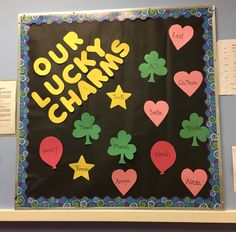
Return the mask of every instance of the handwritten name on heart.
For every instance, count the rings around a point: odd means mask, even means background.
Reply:
[[[154,124],[158,127],[164,119],[168,113],[169,109],[169,106],[167,102],[163,101],[157,101],[155,104],[153,101],[149,100],[145,102],[144,106],[144,110],[146,114]]]
[[[181,174],[181,179],[182,181],[191,193],[195,196],[199,193],[206,183],[208,177],[206,171],[202,169],[196,169],[194,172],[190,169],[187,168],[183,170]]]
[[[169,29],[169,35],[172,42],[176,48],[178,50],[184,46],[184,45],[190,41],[193,36],[194,32],[193,28],[191,26],[187,26],[183,27],[182,26],[178,24],[173,24]]]
[[[128,169],[125,173],[125,171],[121,169],[116,169],[118,170],[113,171],[112,176],[112,180],[115,185],[119,191],[120,191],[123,196],[130,190],[135,183],[137,179],[137,174],[135,170],[133,169]]]
[[[203,77],[201,72],[197,71],[192,71],[192,72],[188,74],[188,73],[184,71],[179,71],[181,72],[177,72],[174,76],[174,81],[177,86],[182,90],[190,97],[193,95],[200,86],[203,80]]]

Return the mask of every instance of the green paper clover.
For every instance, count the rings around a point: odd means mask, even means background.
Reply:
[[[129,144],[130,140],[131,142],[132,136],[129,134],[125,132],[127,131],[121,130],[118,133],[117,137],[112,137],[110,140],[110,145],[107,151],[110,156],[116,156],[120,155],[119,165],[120,164],[126,164],[125,158],[129,160],[131,160],[134,158],[134,154],[136,151],[137,150],[135,145],[133,144]]]
[[[203,117],[200,116],[196,113],[192,113],[189,118],[189,120],[184,120],[182,123],[182,127],[184,128],[180,130],[180,137],[187,139],[193,137],[192,147],[193,146],[199,146],[197,139],[201,141],[202,142],[206,142],[207,138],[208,138],[209,132],[208,128],[204,126],[202,126],[204,119],[203,121]]]
[[[141,72],[141,76],[142,78],[146,78],[149,76],[150,76],[148,82],[150,82],[155,83],[154,74],[158,75],[159,76],[163,76],[167,74],[167,68],[165,67],[166,61],[165,59],[161,58],[159,58],[159,56],[158,52],[154,51],[153,51],[143,57],[146,62],[139,65],[139,71]]]
[[[101,131],[101,127],[96,124],[94,124],[95,120],[95,117],[86,112],[81,115],[81,120],[76,120],[74,123],[75,128],[72,133],[73,137],[78,138],[86,137],[85,145],[87,145],[92,144],[90,138],[90,137],[95,140],[96,140],[99,138],[99,134]]]

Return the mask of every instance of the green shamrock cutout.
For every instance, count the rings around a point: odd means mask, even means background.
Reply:
[[[165,67],[166,61],[165,59],[161,58],[159,58],[159,56],[158,52],[154,51],[153,51],[143,57],[146,62],[139,65],[139,71],[141,72],[141,76],[142,78],[146,78],[149,76],[150,76],[148,82],[150,82],[155,83],[154,74],[158,75],[159,76],[163,76],[167,74],[167,68]]]
[[[203,121],[203,117],[200,116],[196,113],[192,113],[189,118],[189,120],[184,120],[182,123],[182,127],[184,128],[180,130],[180,137],[187,139],[193,137],[192,147],[193,146],[199,146],[197,139],[201,141],[202,142],[206,142],[209,132],[208,128],[204,126],[202,126],[204,119]]]
[[[116,156],[120,155],[119,165],[120,164],[126,164],[126,162],[124,158],[131,160],[134,158],[134,154],[136,151],[137,150],[135,145],[133,144],[129,144],[130,140],[131,142],[132,136],[129,134],[125,132],[127,131],[121,130],[118,133],[117,137],[112,137],[110,140],[110,145],[107,151],[110,156]]]
[[[94,124],[95,120],[95,117],[86,112],[81,115],[81,120],[76,120],[74,123],[75,128],[72,133],[73,137],[78,138],[86,137],[85,145],[87,145],[92,144],[90,138],[90,137],[95,140],[96,140],[99,138],[99,134],[101,131],[101,127],[96,124]]]

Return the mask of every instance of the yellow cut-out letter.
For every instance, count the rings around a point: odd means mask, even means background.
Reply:
[[[55,88],[51,85],[52,84],[46,81],[44,84],[44,85],[50,93],[54,95],[58,95],[62,93],[64,89],[64,87],[65,87],[63,82],[57,75],[53,75],[52,78],[57,85],[57,88]]]
[[[118,40],[114,40],[111,46],[111,50],[115,53],[117,54],[120,53],[119,56],[123,58],[127,56],[130,50],[130,48],[128,44],[126,43],[120,43],[120,41]]]
[[[60,64],[62,64],[67,61],[69,55],[68,54],[67,50],[66,50],[59,42],[56,46],[60,53],[61,53],[61,57],[58,57],[55,53],[54,51],[50,50],[48,53],[48,54],[52,59],[55,63]]]
[[[35,102],[42,108],[43,108],[49,104],[51,100],[49,97],[47,97],[44,99],[41,98],[37,92],[32,92],[32,93],[31,95]]]
[[[70,99],[69,100],[64,97],[61,97],[60,100],[63,104],[68,110],[68,111],[73,112],[74,110],[73,104],[76,103],[79,107],[82,103],[82,101],[81,100],[73,90],[69,90],[68,93],[70,97]]]
[[[80,68],[83,73],[87,73],[88,71],[88,67],[87,69],[86,65],[89,66],[94,66],[96,65],[96,61],[87,59],[87,53],[86,51],[82,51],[81,54],[81,59],[80,59],[77,57],[74,58],[74,63]]]
[[[101,43],[100,38],[95,38],[94,43],[94,45],[87,46],[86,49],[88,52],[93,52],[97,53],[100,57],[104,57],[105,56],[105,52],[104,51],[101,47]]]
[[[106,72],[108,76],[112,77],[114,74],[111,69],[116,70],[118,70],[118,67],[116,63],[122,64],[123,63],[123,59],[120,58],[116,56],[110,54],[106,54],[105,57],[107,61],[108,62],[104,61],[101,61],[100,64],[101,68]]]
[[[79,38],[76,32],[70,31],[72,32],[68,32],[63,38],[63,39],[73,50],[77,50],[78,48],[77,44],[78,45],[84,44],[83,43],[83,39]]]
[[[79,83],[78,81],[78,89],[79,89],[82,100],[85,101],[87,100],[89,95],[93,93],[93,94],[97,92],[97,89],[93,87],[93,86],[88,83],[84,81],[80,81]]]
[[[49,74],[49,73],[51,70],[51,64],[47,58],[41,57],[37,59],[36,59],[33,65],[33,68],[36,73],[41,76],[45,76],[45,75]],[[43,66],[45,67],[42,67]]]
[[[70,65],[67,65],[64,69],[62,74],[63,78],[67,83],[72,84],[76,83],[80,80],[82,76],[81,73],[77,73],[74,77],[69,76],[69,72],[73,69],[74,69],[74,65],[72,64],[68,64]]]
[[[104,75],[102,75],[102,73],[100,69],[95,68],[93,69],[88,73],[87,77],[96,87],[101,88],[103,86],[102,82],[106,82],[108,81],[108,77]]]
[[[59,107],[60,106],[56,103],[54,104],[50,107],[50,108],[48,112],[48,116],[50,120],[54,123],[58,123],[57,124],[61,123],[66,119],[68,114],[66,113],[68,112],[61,112],[63,113],[59,116],[57,116],[56,117],[55,112]]]

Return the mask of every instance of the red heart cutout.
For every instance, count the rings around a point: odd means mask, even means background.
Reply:
[[[112,180],[115,185],[120,192],[121,192],[123,196],[129,191],[136,181],[137,179],[137,174],[135,170],[131,169],[128,169],[125,173],[125,171],[121,169],[116,169],[118,170],[113,171],[112,176]]]
[[[179,71],[181,72],[177,72],[174,76],[174,81],[177,86],[181,89],[190,97],[193,95],[200,86],[203,80],[203,77],[201,72],[197,71],[192,71],[189,75],[188,73],[184,71]]]
[[[195,196],[199,193],[206,183],[208,177],[206,171],[202,169],[196,169],[194,172],[190,169],[187,168],[183,170],[181,174],[181,179],[182,181],[192,194]]]
[[[194,32],[193,28],[190,26],[186,26],[182,28],[182,26],[178,24],[173,24],[169,29],[169,34],[170,38],[177,50],[178,50],[184,46],[188,41],[190,41],[193,36]]]

